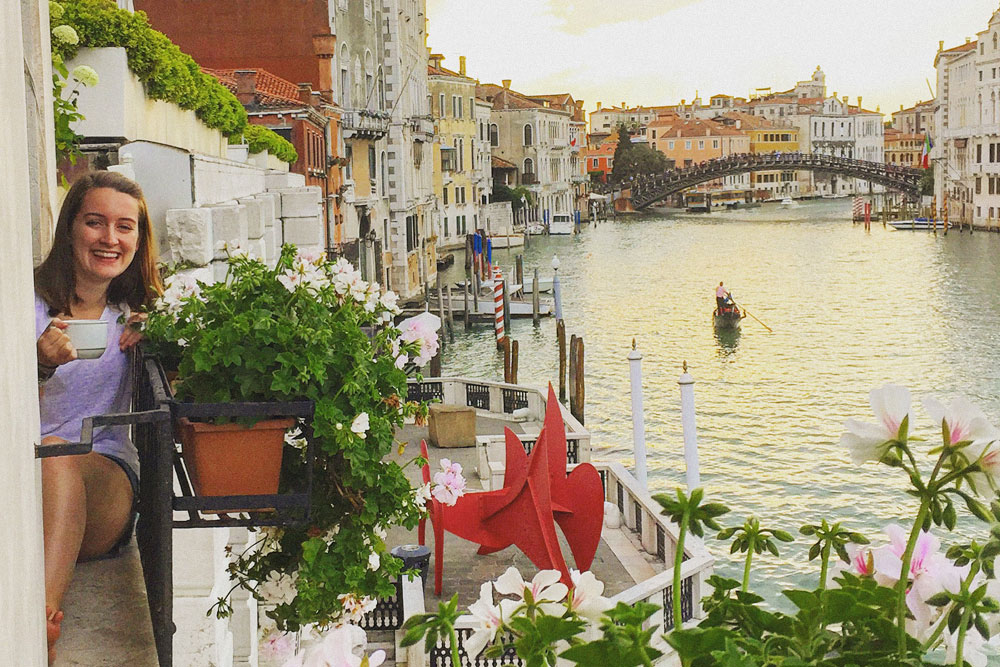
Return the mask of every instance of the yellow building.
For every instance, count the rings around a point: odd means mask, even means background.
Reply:
[[[796,152],[800,150],[799,129],[787,121],[773,121],[766,118],[739,111],[733,111],[723,114],[718,120],[742,130],[748,134],[750,141],[750,152],[756,154]],[[797,174],[793,169],[782,171],[751,172],[751,187],[760,194],[756,196],[772,199],[798,195],[801,190]]]
[[[434,190],[437,206],[434,223],[438,249],[464,247],[466,234],[475,230],[478,220],[480,194],[478,186],[477,160],[475,153],[478,128],[476,117],[476,80],[465,75],[465,58],[461,56],[459,71],[455,72],[442,67],[443,56],[431,53],[428,68],[428,82],[436,140],[433,144]]]

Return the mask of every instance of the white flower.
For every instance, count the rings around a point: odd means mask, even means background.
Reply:
[[[524,600],[526,592],[530,592],[532,598],[542,611],[548,615],[561,616],[564,608],[560,603],[565,597],[568,591],[568,587],[560,582],[561,574],[558,570],[543,570],[538,572],[531,581],[530,585],[525,582],[517,569],[512,566],[497,579],[495,586],[497,592],[504,595],[514,595]]]
[[[391,314],[397,314],[400,310],[397,304],[398,300],[398,295],[392,291],[386,291],[381,297],[380,301],[383,307]]]
[[[408,361],[408,356],[405,354],[401,354],[396,357],[394,363],[395,367],[400,370],[404,368]]]
[[[50,0],[49,4],[49,8],[50,20],[58,20],[63,16],[65,11],[62,5],[52,0]]]
[[[341,594],[338,598],[342,605],[345,613],[349,620],[358,620],[366,614],[374,609],[376,605],[376,600],[370,597],[359,597],[354,594]]]
[[[981,495],[992,495],[991,490],[1000,489],[1000,442],[1000,431],[990,423],[984,413],[965,398],[959,397],[946,406],[931,398],[924,399],[923,405],[937,427],[947,428],[950,445],[954,445],[961,442],[969,443],[964,452],[970,463],[978,462],[982,471],[969,474],[969,481],[975,491]]]
[[[846,432],[841,436],[840,444],[848,448],[853,462],[859,464],[868,461],[878,461],[884,456],[891,442],[899,438],[899,431],[904,418],[908,418],[910,407],[910,393],[906,388],[895,385],[886,385],[880,388],[871,390],[870,403],[879,423],[873,424],[852,419],[845,421]]]
[[[351,425],[351,430],[361,438],[366,439],[366,433],[370,426],[369,417],[367,412],[362,412],[354,419]]]
[[[374,551],[368,556],[368,566],[371,571],[377,571],[380,566],[380,554]]]
[[[59,41],[71,45],[77,45],[79,42],[79,37],[76,31],[72,26],[66,25],[61,25],[52,29],[52,36]]]
[[[319,250],[299,250],[296,256],[297,261],[318,266],[322,265],[324,257],[324,252]]]
[[[92,67],[85,65],[76,66],[69,75],[75,80],[85,86],[90,87],[97,85],[99,81],[99,77],[97,73]]]
[[[364,630],[356,625],[348,623],[336,627],[328,632],[320,644],[307,655],[304,651],[282,667],[359,667],[367,663],[368,667],[378,667],[385,661],[385,652],[381,650],[376,651],[366,658],[364,654],[368,642]]]
[[[374,533],[380,540],[384,541],[387,537],[387,532],[385,528],[379,524],[376,524],[373,528]]]
[[[258,589],[259,594],[268,602],[276,604],[287,604],[292,602],[297,594],[297,572],[294,572],[290,575],[280,572],[274,571],[268,577],[260,586]]]
[[[302,436],[301,429],[297,427],[285,432],[284,443],[297,449],[304,450],[307,446],[307,440]]]
[[[494,638],[501,624],[505,618],[509,618],[511,613],[518,605],[514,600],[502,600],[499,605],[493,605],[492,582],[487,581],[481,585],[480,598],[469,607],[469,611],[479,625],[464,643],[467,655],[474,658],[479,655]]]
[[[432,496],[431,489],[431,485],[428,481],[415,489],[415,503],[419,505],[424,505],[431,500]]]
[[[571,594],[570,609],[587,619],[593,621],[599,621],[605,612],[615,606],[609,599],[602,596],[605,585],[591,571],[580,572],[574,569],[570,571],[573,588]]]
[[[298,274],[286,271],[286,272],[278,276],[277,279],[288,291],[294,293],[302,281],[302,277]]]

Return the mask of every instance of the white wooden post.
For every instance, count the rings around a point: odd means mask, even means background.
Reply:
[[[643,489],[648,489],[647,482],[647,463],[644,427],[644,418],[642,388],[641,354],[637,349],[636,342],[633,337],[632,349],[628,355],[630,374],[632,418],[635,467],[635,477]]]
[[[684,450],[686,469],[686,481],[689,492],[700,486],[697,438],[695,413],[694,392],[694,380],[687,370],[686,360],[683,364],[683,371],[678,381],[681,397],[681,413],[684,443]]]

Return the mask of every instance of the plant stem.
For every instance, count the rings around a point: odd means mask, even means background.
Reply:
[[[462,667],[458,650],[458,643],[456,633],[454,627],[449,624],[449,634],[451,649],[451,658],[453,667]]]
[[[679,629],[681,625],[681,567],[683,560],[683,555],[684,543],[688,526],[690,519],[690,510],[686,505],[682,516],[676,549],[673,574],[672,593],[673,625],[674,630]]]
[[[825,590],[828,569],[828,565],[832,543],[832,538],[829,538],[824,544],[821,555],[821,568],[819,586],[819,590]]]
[[[902,559],[901,569],[897,586],[897,612],[898,634],[898,649],[901,662],[906,660],[906,595],[911,561],[916,542],[919,536],[924,520],[929,508],[929,498],[925,498],[922,502],[910,533]]]
[[[644,667],[653,667],[653,664],[644,647],[640,645],[638,648],[638,653]]]
[[[963,653],[965,637],[967,629],[971,606],[967,604],[963,612],[958,631],[956,646],[955,666],[959,667],[964,667]]]
[[[747,552],[744,569],[741,591],[745,593],[748,589],[751,567],[752,557],[754,553],[754,547],[751,545]]]

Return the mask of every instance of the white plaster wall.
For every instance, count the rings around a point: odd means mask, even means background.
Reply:
[[[257,194],[266,190],[266,170],[250,165],[201,154],[192,155],[191,171],[193,178],[193,205],[198,206],[211,205]]]
[[[165,217],[167,209],[190,208],[193,200],[190,161],[191,155],[183,148],[146,141],[135,141],[121,147],[118,160],[125,165],[130,158],[133,177],[141,186],[146,199],[154,234],[159,244],[161,259],[170,260]]]
[[[149,140],[219,157],[226,156],[228,143],[222,133],[203,124],[191,110],[184,110],[172,103],[147,98],[142,83],[128,69],[125,48],[81,48],[75,58],[67,63],[69,70],[78,65],[89,65],[97,71],[100,81],[95,87],[67,86],[66,94],[75,89],[79,91],[78,108],[85,118],[76,125],[75,130],[85,137],[124,138],[128,140]]]
[[[25,54],[22,39],[22,11],[26,28],[48,25],[47,6],[35,1],[18,2],[5,2],[0,7],[0,88],[5,94],[0,111],[0,231],[6,241],[0,266],[0,334],[7,350],[0,358],[0,448],[4,473],[0,479],[0,504],[4,509],[5,538],[0,546],[0,664],[33,667],[45,666],[44,603],[42,560],[42,537],[39,491],[39,467],[33,456],[33,446],[39,443],[39,421],[35,369],[32,270],[32,198],[41,198],[42,192],[30,186],[28,160],[38,160],[38,171],[54,177],[54,167],[48,163],[46,147],[28,139],[25,66],[33,78],[41,78],[44,72],[36,66],[44,59],[42,53]],[[41,118],[51,124],[50,107],[42,107]]]

